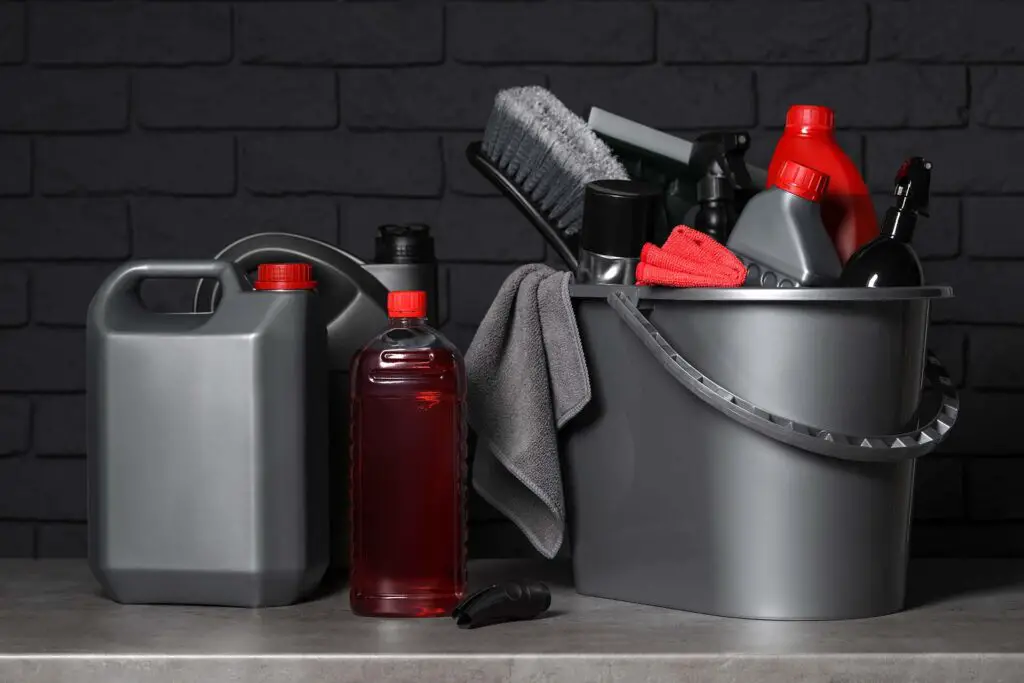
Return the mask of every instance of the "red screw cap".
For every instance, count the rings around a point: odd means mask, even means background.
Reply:
[[[783,164],[774,183],[776,187],[813,202],[820,202],[827,189],[830,176],[791,160],[787,160]]]
[[[425,318],[427,314],[427,296],[425,291],[393,291],[388,293],[388,314],[390,318]]]
[[[825,106],[813,105],[793,105],[788,109],[786,120],[786,128],[797,129],[801,132],[806,133],[817,131],[833,131],[835,126],[833,110]]]
[[[308,290],[315,289],[317,284],[313,277],[313,269],[311,264],[303,263],[277,263],[275,264],[259,264],[257,274],[257,280],[253,285],[254,289],[262,291],[273,290]]]

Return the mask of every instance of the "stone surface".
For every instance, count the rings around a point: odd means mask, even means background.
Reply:
[[[263,70],[233,70],[218,68],[193,71],[176,69],[142,73],[135,82],[138,121],[145,127],[157,129],[221,129],[332,128],[337,125],[338,115],[335,78],[333,72],[317,70],[297,72],[270,68]]]
[[[839,63],[860,62],[865,58],[866,42],[863,37],[869,27],[865,3],[831,3],[826,12],[824,4],[809,7],[800,2],[768,3],[757,0],[730,2],[729,11],[722,11],[721,3],[709,1],[685,2],[660,5],[658,16],[658,47],[661,59],[665,62],[723,63],[738,62],[758,63]],[[727,38],[740,35],[744,37],[740,40]]]
[[[0,398],[0,456],[9,456],[27,451],[30,443],[31,427],[31,404],[26,398],[22,397],[9,396]]]
[[[461,2],[449,7],[448,42],[452,55],[459,61],[481,63],[642,63],[654,58],[654,10],[645,3],[627,2],[553,3],[537,4],[529,2]]]
[[[0,93],[17,93],[16,97],[5,98],[5,105],[0,108],[0,131],[25,132],[119,131],[127,128],[129,81],[126,74],[94,72],[48,72],[12,71],[0,73]]]
[[[121,193],[204,195],[230,195],[235,191],[235,146],[231,138],[189,134],[155,134],[144,136],[65,137],[44,139],[36,147],[36,169],[39,188],[44,194]]]
[[[134,3],[112,2],[104,3],[48,2],[34,6],[30,23],[30,55],[33,60],[50,64],[157,64],[222,63],[231,59],[232,19],[230,6],[218,3]]]
[[[694,128],[750,127],[755,121],[755,99],[752,86],[754,79],[753,71],[745,67],[670,67],[654,66],[639,68],[611,66],[589,69],[584,72],[564,67],[549,69],[552,90],[570,108],[585,119],[589,116],[590,106],[595,106],[646,125],[667,130]]]
[[[9,196],[26,195],[31,191],[31,150],[30,141],[26,138],[19,138],[11,136],[0,136],[0,196]]]
[[[2,257],[24,260],[103,259],[125,259],[131,252],[127,207],[122,199],[67,199],[42,201],[37,199],[0,199],[0,213],[3,217],[3,228],[0,232],[0,253]]]
[[[23,3],[10,3],[0,4],[0,63],[13,63],[21,61],[24,55],[25,12]]]
[[[956,299],[935,303],[929,344],[942,356],[962,394],[962,417],[936,463],[921,463],[915,496],[914,553],[933,556],[1024,556],[1024,528],[1011,460],[1024,455],[1014,427],[1024,409],[1024,361],[1018,349],[1024,324],[1024,232],[1017,227],[1024,212],[1024,41],[1024,1],[872,0],[851,2],[728,0],[501,0],[307,0],[31,2],[0,1],[0,404],[19,406],[0,423],[0,461],[68,460],[84,455],[82,326],[87,303],[103,276],[125,259],[208,257],[242,235],[268,230],[300,231],[372,257],[373,228],[380,222],[432,220],[453,316],[443,329],[464,349],[502,281],[519,263],[541,259],[562,265],[532,227],[464,158],[466,142],[480,139],[496,89],[524,82],[541,83],[583,117],[592,104],[689,139],[723,127],[751,131],[750,163],[767,168],[788,106],[798,99],[835,106],[839,144],[865,174],[880,212],[888,207],[894,173],[907,155],[925,155],[935,163],[930,214],[913,237],[930,283],[954,285]],[[37,500],[17,492],[41,490],[33,469],[10,466],[14,477],[0,525],[0,554],[66,555],[81,549],[81,528],[35,518]],[[471,554],[496,558],[532,552],[521,531],[489,509],[471,506]],[[144,303],[159,311],[188,311],[194,283],[162,281],[143,286]],[[79,470],[55,465],[47,495],[79,490]],[[973,467],[976,457],[1009,461]]]
[[[282,194],[317,193],[393,196],[438,196],[442,190],[443,149],[439,136],[419,133],[393,135],[375,134],[309,134],[259,136],[246,140],[240,149],[242,185],[254,194],[278,195]]]
[[[0,267],[0,328],[7,327],[17,327],[26,323],[29,317],[28,296],[28,278],[26,272],[20,269]]]
[[[1020,41],[1019,6],[1016,2],[988,1],[977,3],[965,3],[954,0],[918,0],[910,2],[872,2],[871,15],[870,53],[873,59],[883,61],[946,62],[1019,62],[1024,56],[1024,42]]]
[[[965,68],[956,66],[923,67],[916,65],[873,64],[861,66],[840,67],[832,66],[771,68],[760,69],[758,76],[759,105],[761,109],[761,123],[783,127],[788,106],[797,102],[810,102],[832,107],[836,113],[836,125],[840,128],[932,128],[961,126],[967,123],[967,74]]]
[[[497,91],[511,87],[547,84],[544,74],[536,70],[521,68],[470,66],[430,67],[395,69],[368,68],[343,70],[339,76],[341,120],[351,129],[381,130],[386,129],[433,129],[444,130],[475,129],[486,124]],[[434,106],[438,102],[444,102],[444,106]]]
[[[953,680],[979,683],[1012,680],[1024,665],[1024,563],[1005,561],[921,561],[912,567],[909,610],[885,617],[841,622],[776,622],[727,619],[581,596],[572,592],[566,567],[550,563],[484,562],[471,565],[471,588],[506,578],[538,577],[548,582],[553,592],[552,608],[542,619],[466,631],[458,629],[450,620],[376,620],[352,616],[343,590],[303,605],[259,611],[221,608],[119,605],[102,598],[83,561],[0,562],[0,679],[33,682],[124,680],[373,681],[443,680],[450,681],[720,681],[885,683],[899,681]]]
[[[404,65],[441,62],[443,58],[443,8],[422,3],[333,3],[311,2],[270,2],[243,4],[237,8],[237,49],[242,61],[255,64]]]

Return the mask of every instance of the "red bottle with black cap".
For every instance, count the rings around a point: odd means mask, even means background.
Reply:
[[[825,106],[809,105],[792,105],[787,112],[785,130],[775,150],[768,169],[768,188],[774,187],[785,162],[792,161],[819,171],[829,178],[827,190],[822,200],[822,221],[843,264],[858,248],[879,235],[878,221],[868,189],[857,167],[835,140],[835,118],[833,110]]]
[[[466,595],[466,374],[462,356],[456,347],[427,323],[427,294],[423,291],[394,291],[388,295],[389,328],[369,342],[353,360],[351,371],[351,558],[350,603],[354,613],[366,616],[418,617],[447,616]]]

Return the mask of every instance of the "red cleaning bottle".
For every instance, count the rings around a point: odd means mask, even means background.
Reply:
[[[464,596],[466,587],[466,523],[465,500],[466,464],[466,376],[462,355],[446,338],[427,324],[427,297],[424,291],[399,291],[388,294],[389,329],[375,338],[353,359],[351,371],[351,572],[350,603],[354,613],[366,616],[425,617],[449,615]]]
[[[878,222],[868,189],[854,163],[837,143],[834,136],[835,125],[833,112],[829,107],[810,105],[792,105],[787,113],[785,130],[775,150],[769,166],[767,187],[773,187],[785,161],[791,160],[827,175],[830,179],[825,197],[822,203],[822,219],[843,264],[860,246],[879,236]]]

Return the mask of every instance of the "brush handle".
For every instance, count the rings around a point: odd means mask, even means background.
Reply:
[[[517,185],[509,179],[481,153],[481,143],[477,141],[469,144],[466,150],[466,156],[471,165],[475,168],[519,208],[520,212],[529,220],[566,264],[570,271],[575,274],[578,268],[577,254],[578,250],[578,237],[563,235],[523,193]]]

